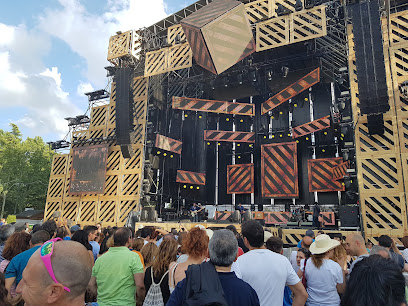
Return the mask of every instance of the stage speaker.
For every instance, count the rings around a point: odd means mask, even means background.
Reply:
[[[236,223],[240,223],[241,221],[241,215],[239,210],[235,210],[231,215],[230,219],[232,223],[233,222]]]
[[[147,221],[148,217],[148,212],[145,210],[143,208],[140,214],[140,220],[143,221]]]
[[[387,112],[390,108],[388,97],[388,90],[386,80],[386,74],[384,61],[383,44],[380,16],[379,0],[372,0],[370,1],[362,1],[348,6],[349,14],[351,18],[353,26],[354,41],[355,45],[354,48],[356,55],[356,68],[358,83],[360,107],[362,114],[377,114]]]
[[[121,145],[120,146],[121,152],[123,157],[126,158],[131,158],[134,154],[134,152],[131,144],[123,144]]]
[[[359,215],[359,207],[357,206],[340,206],[339,211],[339,216],[341,224],[341,227],[358,227],[360,226]]]
[[[196,62],[201,66],[215,74],[220,74],[255,51],[255,42],[252,32],[251,27],[246,14],[245,6],[242,2],[233,0],[215,0],[185,18],[180,22],[193,53]]]
[[[384,124],[383,114],[375,114],[373,115],[368,115],[367,117],[368,121],[367,122],[368,130],[370,135],[383,135],[385,131]]]
[[[141,213],[140,212],[132,211],[128,214],[127,220],[124,226],[131,227],[134,232],[135,230],[135,224],[138,222],[140,222],[140,217]]]
[[[131,75],[132,69],[128,68],[118,68],[115,74],[116,90],[116,127],[115,131],[116,135],[116,140],[117,144],[121,146],[122,154],[126,154],[127,158],[133,155],[133,150],[129,146],[132,142],[132,133],[134,128],[133,123],[133,97],[130,86],[131,80]],[[122,145],[124,146],[122,149]]]
[[[252,217],[252,212],[248,210],[243,214],[243,220],[241,221],[245,221],[252,220],[253,216]]]

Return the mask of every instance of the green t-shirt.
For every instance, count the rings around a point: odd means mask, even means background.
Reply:
[[[144,271],[140,258],[136,253],[123,246],[124,247],[112,247],[103,255],[97,259],[92,271],[92,276],[96,277],[97,289],[97,300],[100,306],[127,305],[135,305],[136,301],[135,299],[136,289],[134,278],[134,274],[143,273]]]

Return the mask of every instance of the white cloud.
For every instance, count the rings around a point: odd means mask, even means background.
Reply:
[[[92,92],[95,90],[91,84],[92,83],[86,82],[80,82],[78,86],[77,87],[77,95],[83,97],[85,93]]]
[[[2,90],[9,91],[14,93],[25,92],[25,87],[23,81],[26,75],[22,72],[15,71],[11,71],[9,59],[10,55],[6,50],[5,52],[0,52],[0,91]],[[0,106],[2,105],[2,101],[0,99]]]
[[[108,0],[107,11],[101,15],[96,15],[86,11],[86,10],[79,0],[58,0],[62,6],[62,9],[47,10],[39,19],[39,26],[41,30],[66,42],[74,52],[86,59],[87,65],[87,71],[85,75],[94,87],[103,88],[106,84],[106,80],[104,66],[109,65],[106,59],[109,39],[117,30],[124,31],[149,26],[153,23],[158,21],[166,16],[163,0],[151,0],[147,2],[139,0]]]

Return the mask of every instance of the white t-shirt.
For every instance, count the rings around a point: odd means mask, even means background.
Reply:
[[[408,248],[407,248],[403,250],[402,254],[406,263],[408,263]]]
[[[336,285],[343,283],[343,274],[342,269],[339,264],[329,259],[324,259],[322,266],[318,269],[313,263],[312,259],[309,259],[306,264],[306,273],[305,275],[307,283],[307,292],[309,295],[306,305],[311,306],[325,305],[336,306],[340,305],[340,299]],[[304,273],[304,260],[301,260],[300,269]]]
[[[239,257],[232,265],[232,271],[234,271],[237,277],[248,283],[257,293],[261,306],[282,306],[283,302],[284,290],[285,284],[292,285],[297,284],[300,280],[294,271],[288,259],[281,255],[266,249],[255,249],[257,250],[252,250]]]
[[[299,269],[299,265],[298,267],[296,259],[297,255],[297,251],[292,251],[290,257],[290,262],[295,272],[296,272],[296,274]]]

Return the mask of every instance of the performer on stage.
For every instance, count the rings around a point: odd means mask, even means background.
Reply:
[[[320,208],[319,204],[316,202],[314,203],[313,212],[313,227],[320,229],[320,223],[318,219],[320,214],[321,209]]]
[[[204,208],[200,206],[199,206],[195,203],[194,202],[191,208],[190,207],[190,211],[192,218],[192,222],[199,222],[199,214]]]

